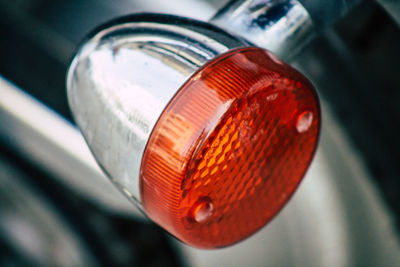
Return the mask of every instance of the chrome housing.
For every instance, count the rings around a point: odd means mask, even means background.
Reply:
[[[140,203],[139,184],[139,174],[142,156],[148,139],[154,126],[166,105],[181,86],[198,68],[216,56],[233,48],[248,45],[244,42],[209,24],[176,16],[156,14],[139,14],[118,19],[95,30],[79,48],[71,64],[67,79],[68,100],[76,121],[99,164],[117,186],[130,198]]]

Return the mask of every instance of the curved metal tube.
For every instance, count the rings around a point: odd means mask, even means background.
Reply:
[[[351,8],[360,2],[360,0],[331,0],[327,1],[315,0],[298,0],[304,7],[308,12],[314,23],[315,27],[317,31],[321,31],[329,27],[340,18],[344,16]]]
[[[290,60],[312,39],[316,32],[319,32],[327,28],[344,15],[349,10],[361,0],[326,1],[310,0],[233,0],[223,8],[209,21],[232,33],[244,37],[255,45],[268,49],[286,61]]]
[[[313,37],[314,31],[313,23],[306,9],[296,0],[242,0],[231,2],[213,17],[210,22],[230,32],[243,37],[258,46],[268,49],[286,61],[297,54],[309,40]]]
[[[41,103],[37,102],[34,98],[28,95],[0,76],[0,122],[0,140],[17,150],[30,160],[54,176],[59,182],[71,188],[80,195],[88,199],[97,205],[110,211],[140,218],[145,218],[110,182],[108,178],[101,171],[89,150],[78,129]]]

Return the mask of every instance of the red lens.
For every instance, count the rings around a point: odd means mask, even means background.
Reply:
[[[320,125],[320,113],[318,100],[314,88],[301,74],[266,51],[258,48],[243,48],[231,51],[218,57],[196,72],[182,87],[167,106],[156,125],[151,135],[144,154],[141,169],[141,197],[144,208],[149,217],[178,238],[193,246],[203,248],[213,248],[226,246],[243,239],[262,227],[276,215],[292,195],[305,173],[312,159],[317,143]]]

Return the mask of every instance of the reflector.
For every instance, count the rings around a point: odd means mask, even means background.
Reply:
[[[178,238],[193,246],[203,248],[213,248],[226,246],[245,238],[259,229],[268,222],[278,213],[294,192],[305,173],[315,152],[320,126],[320,113],[318,100],[314,89],[310,82],[294,69],[278,60],[267,51],[253,46],[230,51],[216,58],[197,71],[180,89],[165,109],[154,128],[148,142],[143,156],[140,175],[141,200],[145,211],[149,217]]]

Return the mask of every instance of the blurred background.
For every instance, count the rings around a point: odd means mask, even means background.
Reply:
[[[112,186],[95,167],[92,172],[80,171],[80,164],[94,166],[93,162],[84,163],[89,154],[73,124],[65,92],[65,75],[74,50],[87,33],[101,23],[121,15],[146,11],[176,14],[207,21],[227,1],[221,0],[120,0],[116,1],[98,0],[0,0],[0,266],[269,266],[400,266],[400,163],[400,29],[396,21],[376,1],[363,1],[336,24],[313,41],[291,63],[313,81],[321,98],[323,111],[323,125],[320,146],[312,166],[295,196],[273,222],[252,237],[230,248],[211,251],[203,251],[187,247],[147,220],[123,198],[116,200]],[[100,200],[93,188],[97,186],[90,177],[100,177],[99,184],[110,189],[110,200]]]

